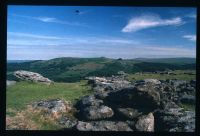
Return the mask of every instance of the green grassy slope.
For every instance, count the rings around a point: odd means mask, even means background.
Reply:
[[[21,81],[23,82],[18,82],[16,85],[7,87],[6,95],[7,99],[6,104],[7,109],[17,110],[21,110],[26,107],[26,105],[30,104],[33,102],[44,99],[52,99],[61,98],[74,102],[80,97],[85,95],[89,94],[91,90],[90,86],[88,86],[86,81],[84,81],[73,83],[56,83],[51,85],[47,85],[36,83],[27,82]]]

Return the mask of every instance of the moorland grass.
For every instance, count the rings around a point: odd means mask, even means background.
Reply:
[[[129,74],[127,78],[129,81],[133,81],[146,79],[151,78],[161,80],[173,79],[182,80],[190,81],[191,80],[196,80],[196,75],[191,75],[185,74],[183,73],[190,72],[194,74],[196,74],[195,70],[176,70],[172,72],[176,74],[177,75],[170,75],[166,74],[162,75],[158,73],[151,73],[135,74]]]
[[[83,81],[85,80],[79,82],[73,83],[55,83],[51,85],[40,84],[38,83],[34,83],[22,81],[17,83],[16,85],[7,87],[6,98],[6,109],[10,109],[19,111],[23,109],[28,105],[36,101],[50,99],[54,99],[59,98],[67,100],[74,102],[80,97],[88,94],[91,93],[91,89],[90,86],[87,85],[87,81]]]

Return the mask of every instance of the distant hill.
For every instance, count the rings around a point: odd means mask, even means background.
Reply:
[[[176,70],[181,70],[190,69],[194,70],[196,67],[196,59],[194,58],[178,58],[156,59],[146,59],[144,58],[128,60],[126,59],[111,59],[103,57],[97,58],[80,58],[65,57],[61,58],[57,58],[49,60],[45,60],[27,61],[19,63],[19,62],[8,63],[7,66],[7,78],[10,80],[18,80],[12,75],[14,71],[19,70],[26,70],[36,72],[41,74],[46,77],[47,77],[52,80],[60,82],[74,82],[79,81],[87,76],[109,76],[116,75],[118,71],[123,71],[127,73],[146,72],[163,71],[167,69]]]
[[[133,60],[136,60],[144,62],[149,62],[164,63],[169,63],[174,64],[172,63],[178,64],[176,63],[181,64],[189,64],[196,63],[196,58],[137,58]]]
[[[34,60],[8,60],[7,63],[17,63],[30,62]]]

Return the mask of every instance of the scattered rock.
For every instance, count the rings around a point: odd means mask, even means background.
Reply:
[[[19,71],[15,71],[14,74],[16,77],[22,80],[25,80],[34,82],[38,82],[48,84],[50,84],[54,82],[50,80],[51,79],[46,78],[41,75],[37,73],[28,71],[20,70]]]

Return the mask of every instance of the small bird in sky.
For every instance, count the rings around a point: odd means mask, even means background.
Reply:
[[[81,12],[78,10],[74,11],[78,14]]]

